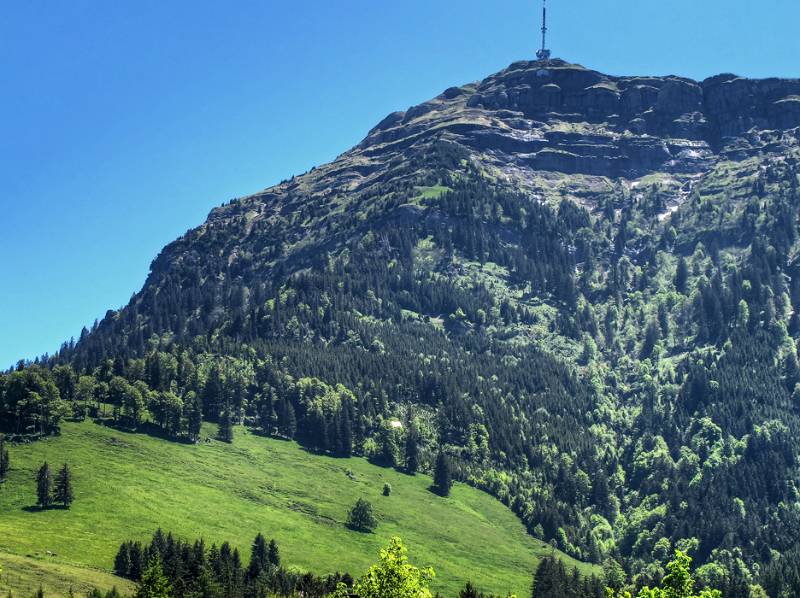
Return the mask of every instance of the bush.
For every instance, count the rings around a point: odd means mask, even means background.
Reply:
[[[370,533],[376,529],[378,522],[374,514],[372,504],[361,497],[356,503],[350,511],[348,516],[347,525],[350,529],[366,533]]]

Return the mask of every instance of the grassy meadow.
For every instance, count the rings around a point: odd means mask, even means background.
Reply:
[[[126,433],[90,422],[64,424],[61,436],[11,448],[12,471],[0,491],[0,564],[5,569],[0,589],[34,587],[40,582],[53,589],[49,595],[89,585],[107,588],[115,582],[127,589],[122,580],[109,575],[117,548],[126,539],[147,540],[158,526],[189,540],[202,535],[208,544],[230,540],[248,560],[251,541],[258,531],[278,541],[284,565],[323,574],[341,570],[358,576],[377,559],[377,552],[393,534],[403,537],[414,565],[432,565],[436,571],[435,589],[453,597],[468,579],[487,592],[527,594],[537,558],[553,549],[528,535],[520,521],[494,497],[458,483],[449,498],[440,498],[428,490],[432,480],[426,475],[411,476],[373,465],[360,458],[340,459],[311,454],[295,443],[263,438],[238,428],[233,446],[208,439],[196,446],[171,442],[141,434]],[[76,501],[71,510],[35,508],[35,471],[46,459],[54,469],[66,460],[73,467]],[[373,535],[350,531],[344,524],[349,509],[360,496],[372,501],[381,524]],[[392,485],[391,496],[381,496],[385,481]],[[203,438],[213,437],[214,428],[206,426]],[[576,564],[585,572],[591,569],[565,557],[569,565]]]

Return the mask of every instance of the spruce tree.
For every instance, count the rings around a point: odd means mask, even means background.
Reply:
[[[274,412],[272,406],[271,401],[267,401],[261,405],[259,412],[259,422],[261,430],[264,435],[272,435],[273,431],[273,418]]]
[[[268,549],[265,537],[260,532],[255,538],[251,550],[251,556],[249,566],[247,572],[247,579],[251,581],[257,579],[261,573],[266,567],[268,563]]]
[[[141,578],[145,563],[143,548],[141,542],[136,541],[129,545],[130,565],[129,576],[132,580],[137,581]]]
[[[74,494],[72,484],[72,474],[67,462],[63,466],[59,471],[56,477],[53,498],[55,502],[60,504],[68,509],[74,500]]]
[[[5,437],[4,435],[0,434],[0,481],[5,480],[10,466],[10,462],[8,449],[6,448]]]
[[[296,417],[294,408],[291,402],[284,400],[284,407],[282,417],[281,433],[287,438],[293,440],[296,433],[297,425]]]
[[[135,598],[169,598],[172,594],[172,588],[164,573],[160,558],[156,557],[150,563],[145,570],[139,583],[135,594]]]
[[[233,428],[230,404],[227,400],[220,420],[219,429],[219,439],[228,443],[233,443]]]
[[[131,566],[130,549],[131,543],[129,542],[122,543],[114,561],[114,572],[117,576],[128,578],[131,571]]]
[[[194,392],[187,393],[187,432],[189,440],[194,443],[199,442],[202,423],[202,407],[200,399]]]
[[[444,497],[449,496],[452,485],[452,477],[449,459],[442,449],[440,450],[436,459],[434,475],[434,489],[439,495]]]
[[[49,466],[45,461],[38,471],[37,476],[37,504],[42,508],[47,508],[51,505],[52,499],[51,493],[52,487],[52,476]]]
[[[381,464],[387,467],[395,467],[396,463],[394,439],[393,438],[393,430],[386,428],[382,430],[381,439]]]
[[[685,294],[687,289],[688,275],[688,266],[685,257],[681,256],[678,262],[675,279],[675,288],[681,293]]]
[[[478,593],[478,592],[471,582],[468,581],[465,587],[460,592],[458,598],[481,598],[482,595]]]
[[[341,417],[341,429],[339,437],[341,447],[339,452],[343,456],[348,457],[352,455],[353,441],[353,437],[351,417],[349,408],[343,406]]]
[[[276,568],[280,567],[281,561],[279,550],[276,542],[273,538],[269,543],[268,552],[268,562]]]
[[[406,472],[412,475],[418,471],[419,467],[419,436],[415,427],[411,426],[406,436],[405,449],[405,468]]]

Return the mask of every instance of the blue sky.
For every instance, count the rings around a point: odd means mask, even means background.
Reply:
[[[516,60],[533,57],[538,41],[539,4],[533,0],[405,0],[183,1],[30,0],[4,3],[0,21],[0,255],[0,367],[53,350],[111,308],[119,308],[141,287],[152,259],[164,245],[203,220],[214,205],[263,188],[329,160],[353,145],[387,113],[424,101],[452,85],[480,79]],[[613,74],[677,74],[699,78],[726,71],[753,77],[800,77],[800,2],[789,0],[550,0],[553,55]]]

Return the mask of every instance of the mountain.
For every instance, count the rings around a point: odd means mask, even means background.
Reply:
[[[186,412],[199,408],[207,420],[238,420],[270,434],[293,436],[314,450],[336,454],[360,453],[383,465],[403,465],[409,445],[419,448],[422,469],[431,469],[438,451],[451,455],[456,477],[491,493],[519,514],[531,534],[584,561],[617,559],[642,583],[658,580],[674,547],[694,553],[702,582],[745,597],[753,584],[781,587],[798,558],[792,549],[800,538],[797,339],[800,334],[800,269],[798,237],[800,150],[800,80],[751,80],[724,74],[699,82],[679,77],[615,77],[557,60],[517,63],[480,82],[448,89],[435,99],[387,117],[358,145],[331,162],[262,192],[223,205],[159,254],[141,291],[47,361],[62,400],[77,400],[76,375],[92,376],[127,424],[138,425],[145,410],[172,436],[186,435]],[[16,372],[5,382],[8,413],[16,413],[12,428],[31,425],[36,413],[10,409],[40,384]],[[44,431],[58,426],[47,417],[36,420]],[[138,399],[121,384],[142,386]]]

